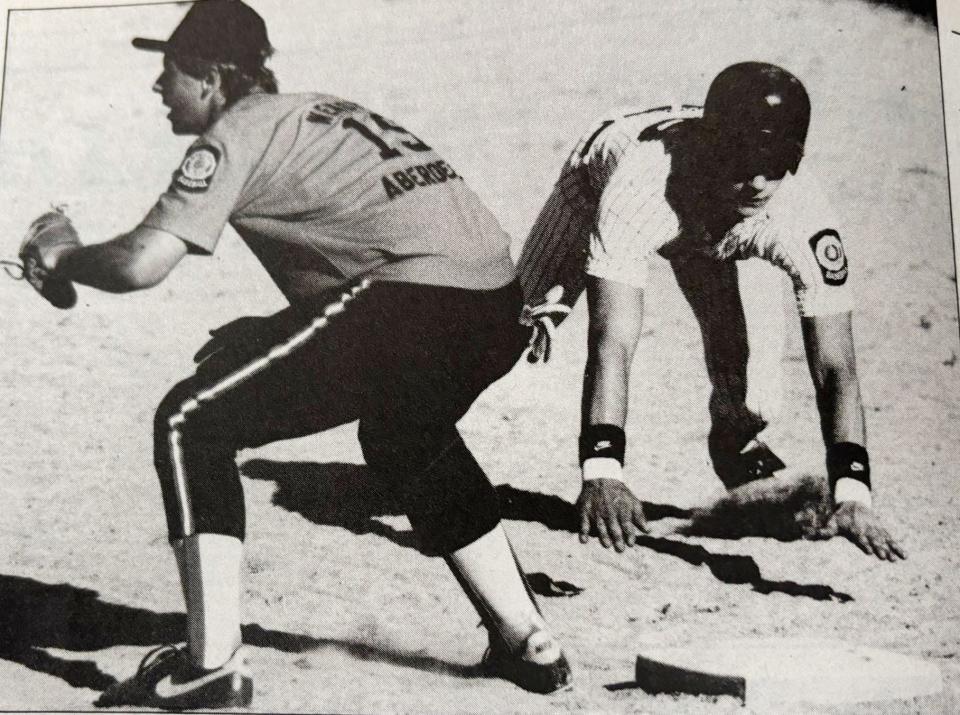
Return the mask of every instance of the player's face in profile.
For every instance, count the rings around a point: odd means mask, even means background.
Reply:
[[[170,109],[167,117],[171,123],[173,133],[178,135],[199,134],[205,130],[209,115],[208,103],[205,99],[205,86],[202,80],[189,75],[179,68],[170,57],[164,56],[164,69],[153,85],[153,91],[161,95],[163,104]]]

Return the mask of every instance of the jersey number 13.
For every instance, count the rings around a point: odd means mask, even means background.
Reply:
[[[370,113],[369,117],[380,131],[379,133],[363,122],[353,117],[347,117],[342,122],[343,127],[357,132],[376,147],[382,160],[387,160],[402,156],[400,149],[390,145],[381,134],[391,133],[408,137],[399,141],[400,145],[414,152],[428,152],[432,148],[402,127],[392,123],[377,113]]]

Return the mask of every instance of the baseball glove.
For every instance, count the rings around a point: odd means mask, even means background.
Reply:
[[[73,225],[60,206],[55,208],[32,221],[20,248],[19,255],[22,273],[20,277],[27,280],[35,290],[54,306],[61,309],[73,308],[77,300],[76,290],[70,281],[56,276],[55,272],[50,270],[48,259],[50,255],[66,246],[81,246],[81,242]]]

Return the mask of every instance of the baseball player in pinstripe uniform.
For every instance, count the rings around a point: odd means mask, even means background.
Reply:
[[[586,285],[589,313],[588,356],[584,379],[580,455],[584,482],[579,502],[582,542],[595,532],[603,545],[625,550],[646,526],[641,503],[622,480],[629,371],[641,331],[648,262],[656,253],[669,260],[678,283],[700,325],[711,386],[709,451],[715,471],[728,489],[771,475],[785,465],[758,437],[774,410],[762,396],[751,400],[748,379],[748,333],[738,282],[738,261],[759,258],[786,273],[794,287],[810,369],[814,382],[835,509],[825,531],[844,535],[866,552],[891,561],[905,556],[873,512],[865,425],[852,338],[852,299],[840,224],[812,176],[799,170],[810,116],[809,98],[802,84],[784,68],[752,61],[726,68],[712,83],[704,106],[665,107],[607,117],[589,129],[576,146],[525,245],[518,267],[528,304],[526,314],[537,326],[533,356],[548,355],[550,334]],[[759,299],[778,304],[779,287],[760,284]],[[759,384],[759,393],[776,394],[776,386]],[[783,318],[774,316],[768,323],[775,332]],[[777,352],[761,347],[767,364]],[[778,380],[776,369],[765,372]]]
[[[242,330],[226,329],[203,349],[197,373],[171,389],[155,415],[155,462],[187,606],[187,648],[165,647],[147,656],[135,676],[106,690],[98,704],[178,708],[243,707],[251,702],[252,682],[241,645],[239,576],[245,527],[244,502],[235,457],[237,450],[314,433],[359,419],[359,437],[367,463],[380,478],[395,482],[412,525],[428,549],[445,558],[489,631],[490,645],[483,663],[486,672],[537,692],[550,692],[570,682],[570,667],[538,610],[502,528],[495,491],[455,427],[480,392],[514,366],[530,335],[517,321],[522,302],[504,231],[459,175],[424,142],[395,123],[352,102],[322,94],[278,95],[274,77],[264,64],[271,51],[262,17],[238,0],[209,0],[193,5],[168,41],[135,39],[135,47],[163,52],[163,71],[155,83],[175,135],[197,135],[167,189],[137,228],[111,241],[54,252],[41,268],[53,276],[115,293],[143,289],[159,283],[186,255],[211,255],[227,222],[240,234],[288,300],[291,307]]]

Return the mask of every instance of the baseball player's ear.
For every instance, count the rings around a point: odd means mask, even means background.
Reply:
[[[222,76],[219,68],[215,66],[211,66],[202,79],[203,85],[207,94],[213,94],[221,90],[223,84],[222,80]]]

